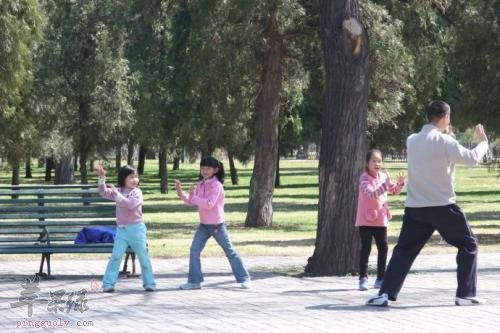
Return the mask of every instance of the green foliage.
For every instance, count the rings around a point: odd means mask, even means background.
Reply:
[[[452,109],[458,120],[455,124],[460,127],[466,127],[476,123],[483,123],[489,134],[500,133],[500,113],[498,109],[500,102],[500,40],[500,1],[453,1],[454,17],[452,28],[454,46],[450,63],[452,78],[451,83],[453,90]]]
[[[33,65],[32,61],[35,48],[42,37],[42,31],[44,23],[44,15],[36,0],[13,1],[7,0],[0,3],[0,127],[0,155],[6,156],[11,164],[17,164],[34,150],[37,145],[37,132],[34,126],[33,115],[28,100],[33,79]]]
[[[37,76],[37,85],[40,101],[44,104],[41,108],[44,126],[42,128],[50,140],[50,155],[61,156],[76,151],[85,156],[99,150],[116,140],[116,136],[131,128],[135,121],[133,110],[131,106],[133,77],[129,73],[128,62],[124,57],[124,41],[126,37],[123,23],[120,19],[123,3],[114,1],[91,1],[79,2],[63,0],[55,0],[46,4],[49,21],[46,31],[46,37],[41,46]]]

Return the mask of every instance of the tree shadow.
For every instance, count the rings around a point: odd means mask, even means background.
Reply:
[[[424,308],[435,308],[456,307],[456,305],[447,303],[445,304],[421,305],[411,305],[407,306],[397,305],[391,305],[387,307],[382,307],[362,305],[351,305],[343,303],[334,304],[323,304],[312,306],[305,307],[306,310],[318,310],[341,311],[368,312],[386,312],[394,310],[402,310]]]

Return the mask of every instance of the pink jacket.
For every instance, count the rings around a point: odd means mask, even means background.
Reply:
[[[359,186],[358,203],[356,221],[356,226],[386,227],[392,216],[387,204],[387,192],[394,194],[399,194],[404,184],[398,184],[391,182],[387,183],[387,175],[384,173],[378,173],[377,177],[373,177],[368,172],[364,172],[360,177]]]
[[[219,224],[224,222],[224,198],[225,196],[223,186],[216,177],[214,177],[208,180],[203,180],[199,182],[195,188],[192,196],[183,192],[181,193],[180,197],[187,205],[191,206],[195,205],[198,206],[200,221],[203,224]]]
[[[142,223],[143,221],[142,211],[143,199],[142,191],[137,187],[130,191],[123,188],[118,188],[118,195],[115,195],[111,189],[106,187],[104,180],[99,180],[99,192],[102,197],[111,200],[116,201],[116,221],[118,226],[123,225]]]

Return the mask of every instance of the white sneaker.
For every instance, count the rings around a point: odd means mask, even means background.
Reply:
[[[241,283],[240,284],[240,288],[243,289],[250,289],[250,281],[245,281]]]
[[[386,293],[382,293],[384,294],[373,297],[366,302],[366,305],[373,306],[378,306],[383,307],[388,306],[388,294]]]
[[[199,283],[188,283],[190,282],[182,284],[181,284],[179,288],[182,290],[186,290],[201,289],[201,284]]]
[[[463,297],[465,298],[456,297],[455,302],[456,305],[459,306],[463,306],[480,305],[485,303],[486,302],[482,299],[475,297]]]

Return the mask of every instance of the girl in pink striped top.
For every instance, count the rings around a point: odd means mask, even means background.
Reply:
[[[392,182],[387,171],[382,170],[382,154],[379,150],[373,149],[368,152],[365,159],[366,163],[365,170],[360,177],[356,222],[361,238],[361,247],[359,267],[360,272],[359,285],[359,290],[368,290],[368,276],[367,272],[369,256],[371,251],[372,238],[375,238],[378,253],[377,270],[377,278],[374,285],[375,288],[380,288],[385,270],[387,258],[388,245],[387,236],[387,226],[391,216],[387,203],[387,193],[398,194],[400,193],[405,181],[405,177],[403,173],[399,174],[396,182]]]

